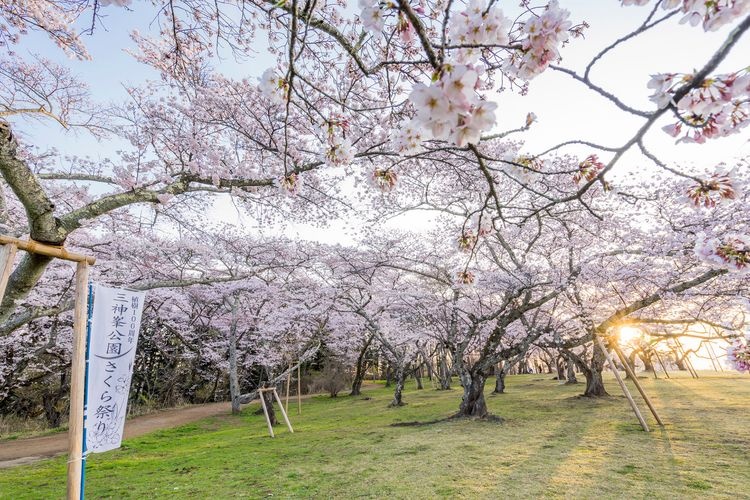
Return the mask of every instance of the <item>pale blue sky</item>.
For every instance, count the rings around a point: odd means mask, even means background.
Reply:
[[[621,145],[639,126],[641,119],[629,117],[601,98],[597,97],[566,75],[547,71],[532,82],[529,95],[521,96],[507,92],[495,96],[498,103],[498,130],[512,129],[522,124],[528,111],[534,111],[540,119],[523,138],[527,141],[526,152],[535,152],[568,139],[581,138],[613,146]],[[684,72],[701,67],[721,44],[731,28],[727,26],[716,33],[704,33],[701,28],[677,24],[677,19],[672,19],[653,33],[626,44],[603,59],[592,74],[592,78],[633,106],[647,111],[655,107],[647,98],[651,91],[645,87],[651,73],[670,71]],[[156,14],[149,2],[135,1],[131,11],[110,7],[105,9],[104,26],[98,26],[94,35],[85,39],[94,61],[70,60],[46,38],[36,33],[24,38],[18,52],[35,52],[67,66],[90,86],[94,99],[100,102],[118,102],[126,98],[123,86],[159,77],[154,71],[134,60],[124,49],[135,47],[128,34],[134,29],[155,32],[154,18]],[[563,65],[581,71],[591,56],[601,48],[638,25],[648,13],[649,7],[620,7],[617,0],[560,0],[561,6],[570,9],[574,23],[585,20],[592,26],[586,32],[586,38],[574,40],[563,50]],[[655,153],[667,161],[679,164],[694,164],[698,167],[711,166],[743,156],[750,156],[748,133],[702,145],[673,145],[675,140],[655,128],[645,141]],[[17,122],[23,138],[41,148],[57,147],[61,152],[96,158],[106,156],[124,145],[110,139],[99,142],[84,133],[63,132],[55,123]],[[259,39],[257,57],[239,63],[226,59],[215,64],[232,77],[258,77],[274,61],[263,49],[265,40]],[[745,36],[719,70],[728,71],[749,66],[750,37]],[[618,170],[619,175],[628,171],[643,172],[645,162],[635,154],[629,154]],[[300,234],[320,236],[319,231],[310,231],[299,225]],[[567,151],[584,155],[591,152],[581,149]],[[219,210],[230,210],[230,205],[219,204]],[[500,3],[514,6],[517,1]]]

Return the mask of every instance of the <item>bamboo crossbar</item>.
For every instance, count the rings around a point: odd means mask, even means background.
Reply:
[[[85,262],[91,265],[95,264],[96,258],[92,256],[88,256],[67,251],[61,246],[56,246],[45,244],[32,240],[23,240],[3,235],[0,235],[0,244],[10,244],[15,245],[18,249],[33,253],[75,262]]]

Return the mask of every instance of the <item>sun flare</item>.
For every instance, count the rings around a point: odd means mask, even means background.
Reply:
[[[643,331],[638,328],[624,326],[619,328],[619,342],[622,344],[626,344],[633,343],[644,335]]]

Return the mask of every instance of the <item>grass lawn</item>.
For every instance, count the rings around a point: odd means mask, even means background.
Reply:
[[[370,399],[317,397],[304,403],[302,417],[291,411],[295,434],[289,434],[282,423],[271,440],[262,416],[253,415],[254,405],[235,418],[229,415],[128,440],[121,449],[88,458],[86,488],[87,498],[153,498],[364,497],[433,498],[437,496],[511,498],[560,497],[583,498],[750,498],[750,376],[704,372],[702,378],[642,379],[667,425],[661,430],[650,417],[653,432],[643,433],[612,378],[607,381],[608,391],[619,396],[599,401],[575,398],[583,386],[560,386],[547,375],[509,376],[506,395],[488,396],[489,410],[505,419],[504,423],[454,420],[418,426],[391,426],[397,422],[429,421],[449,416],[457,409],[461,388],[452,391],[414,390],[413,382],[405,395],[406,407],[386,409],[391,393],[388,388],[365,391]],[[63,498],[65,493],[65,458],[61,457],[28,466],[0,470],[0,498]]]

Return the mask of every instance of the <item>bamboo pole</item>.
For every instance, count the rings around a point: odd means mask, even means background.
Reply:
[[[293,433],[294,431],[291,424],[289,420],[286,412],[283,406],[280,398],[275,388],[274,387],[272,391],[275,398],[279,405],[280,409],[281,412],[285,422],[290,432]]]
[[[298,411],[298,415],[301,415],[301,377],[300,372],[301,374],[300,364],[298,364],[297,369],[297,393]]]
[[[604,355],[616,379],[627,399],[640,424],[644,431],[651,432],[646,422],[638,408],[632,396],[621,377],[609,353],[605,347],[601,339],[597,336],[595,340],[598,346]]]
[[[291,374],[292,368],[290,364],[290,368],[288,373],[287,374],[286,386],[285,403],[285,410],[288,411],[289,398],[290,392]]]
[[[70,412],[68,438],[67,491],[67,500],[79,500],[81,493],[83,438],[85,366],[87,307],[89,266],[86,260],[78,261],[76,272],[76,280],[71,377]]]
[[[671,378],[668,372],[666,367],[661,358],[661,357],[656,349],[654,349],[654,353],[657,359],[662,367],[667,378],[669,379]]]
[[[9,243],[4,245],[0,251],[0,300],[4,299],[5,292],[12,269],[17,249],[16,244]]]
[[[269,432],[271,437],[275,437],[269,415],[268,411],[264,397],[264,393],[268,389],[259,389],[259,394],[262,406],[267,423]]]
[[[713,342],[709,339],[706,344],[707,345],[707,349],[712,359],[712,364],[714,361],[716,362],[714,366],[716,367],[718,364],[719,370],[716,371],[719,371],[723,372],[724,370],[718,357],[715,351],[713,346]]]
[[[612,347],[622,362],[628,375],[631,379],[659,425],[662,426],[664,425],[654,406],[636,376],[636,375],[627,362],[624,354],[620,348],[616,343],[612,342]]]
[[[0,235],[0,244],[13,244],[19,249],[29,252],[75,262],[86,262],[90,265],[95,264],[95,257],[69,252],[61,246],[56,246],[40,243],[33,240],[23,240],[3,235]]]
[[[690,361],[688,353],[685,350],[681,342],[678,337],[675,337],[675,340],[683,357],[683,360],[686,366],[687,366],[692,378],[699,378],[697,373],[694,368],[692,362]]]

